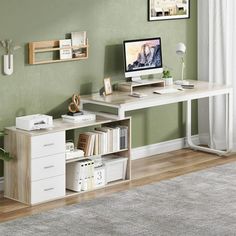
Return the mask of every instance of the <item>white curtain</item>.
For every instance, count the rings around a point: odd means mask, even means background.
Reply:
[[[234,89],[234,94],[236,91],[236,31],[236,0],[198,0],[198,79],[201,80],[212,82],[220,84],[232,85]],[[226,145],[225,142],[226,138],[225,129],[225,98],[221,96],[212,99],[200,101],[199,104],[199,113],[198,117],[199,123],[199,135],[201,143],[210,145],[212,148],[225,149]],[[234,125],[233,123],[234,131],[234,152],[236,149],[236,121],[235,117],[236,105],[236,99],[234,99]]]

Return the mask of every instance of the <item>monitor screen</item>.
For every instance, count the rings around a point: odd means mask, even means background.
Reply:
[[[137,76],[150,74],[155,73],[160,73],[162,72],[162,58],[161,45],[161,41],[160,36],[156,38],[143,39],[124,41],[124,51],[125,71],[126,77],[133,76]]]

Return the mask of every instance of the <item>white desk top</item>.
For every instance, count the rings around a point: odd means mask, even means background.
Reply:
[[[163,94],[161,95],[152,93],[159,89],[163,89],[163,87],[142,87],[134,91],[143,93],[148,95],[142,98],[138,98],[129,96],[130,92],[124,92],[116,91],[112,94],[107,96],[102,96],[97,93],[94,94],[81,96],[81,103],[91,103],[101,105],[109,106],[119,108],[123,108],[126,110],[135,110],[132,108],[138,109],[142,108],[167,104],[179,102],[196,99],[218,95],[222,94],[226,94],[232,91],[232,88],[229,86],[219,85],[201,81],[193,81],[193,80],[189,82],[195,86],[193,89],[186,89],[183,91],[178,91],[175,93]],[[176,85],[170,86],[176,88],[181,87]],[[166,88],[171,88],[169,86]]]

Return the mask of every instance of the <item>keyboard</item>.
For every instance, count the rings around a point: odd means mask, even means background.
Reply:
[[[160,94],[167,94],[180,92],[180,90],[175,88],[165,88],[163,89],[159,89],[154,91],[153,93]]]

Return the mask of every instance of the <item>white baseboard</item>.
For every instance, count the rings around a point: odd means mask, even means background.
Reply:
[[[0,192],[3,191],[4,187],[3,185],[4,183],[4,178],[2,177],[0,177]]]
[[[185,147],[186,147],[186,145],[185,138],[180,138],[178,139],[172,140],[160,143],[144,146],[132,149],[131,152],[131,159],[134,160],[147,157],[150,156],[159,154],[172,151],[179,150]],[[197,145],[199,145],[199,136],[197,135],[193,136],[192,137],[193,142]]]

